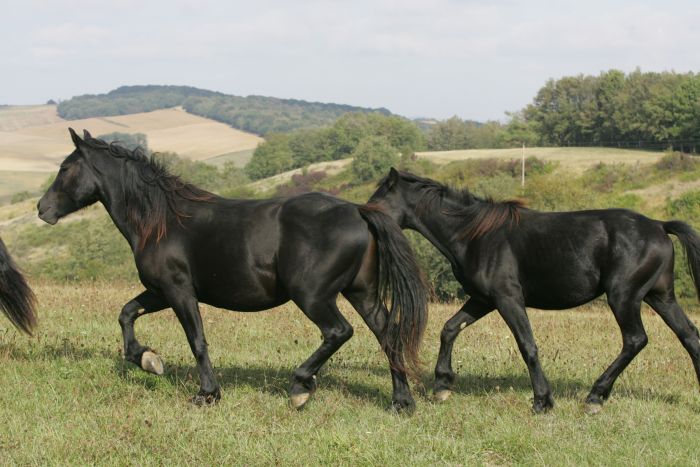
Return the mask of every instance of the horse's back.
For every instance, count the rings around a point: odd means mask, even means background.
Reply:
[[[293,295],[303,289],[332,285],[329,289],[329,293],[337,293],[351,283],[359,270],[364,254],[368,247],[370,235],[367,224],[360,215],[356,205],[330,196],[317,193],[311,193],[286,200],[280,210],[279,218],[281,235],[278,256],[278,272],[281,280],[285,281]]]
[[[672,245],[661,223],[629,210],[619,209],[608,209],[552,213],[529,211],[522,216],[520,224],[507,234],[508,252],[527,303],[531,306],[556,309],[568,308],[582,304],[620,287],[639,286],[654,277],[662,266],[672,259]]]

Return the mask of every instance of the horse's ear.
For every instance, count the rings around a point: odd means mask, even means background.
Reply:
[[[388,186],[390,189],[398,183],[399,179],[399,172],[393,167],[391,167],[389,173],[387,180],[388,182]]]
[[[83,141],[78,135],[72,128],[69,128],[69,132],[71,136],[72,140],[76,147],[77,148],[79,148],[83,143]]]
[[[88,130],[84,129],[83,132],[83,137],[86,141],[88,139],[92,139],[92,137]]]

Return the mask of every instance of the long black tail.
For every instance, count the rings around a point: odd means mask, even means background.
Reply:
[[[685,250],[689,271],[695,285],[698,296],[700,300],[700,236],[696,233],[692,227],[685,223],[680,221],[663,222],[663,227],[666,232],[674,235],[678,238]]]
[[[32,330],[36,324],[35,307],[35,297],[18,268],[10,256],[2,240],[0,238],[0,309],[17,328],[30,335],[32,334]]]
[[[389,216],[373,205],[359,206],[359,213],[368,223],[376,239],[379,268],[378,306],[390,302],[387,323],[382,335],[382,345],[392,361],[392,365],[395,369],[406,372],[409,376],[417,377],[420,368],[419,349],[427,321],[428,307],[428,297],[426,285],[411,248],[401,229]]]

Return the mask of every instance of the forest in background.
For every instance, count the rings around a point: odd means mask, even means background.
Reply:
[[[237,96],[185,86],[145,85],[147,86],[122,86],[106,94],[77,96],[59,103],[57,110],[60,117],[69,120],[130,114],[180,106],[190,113],[228,124],[235,128],[260,135],[277,132],[287,132],[304,128],[311,128],[330,124],[342,115],[349,112],[373,112],[389,114],[387,109],[372,109],[348,105],[322,103],[293,99],[283,99],[261,96]]]

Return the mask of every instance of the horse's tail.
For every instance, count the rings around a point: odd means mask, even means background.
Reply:
[[[700,297],[700,237],[690,225],[680,221],[663,222],[663,227],[666,233],[675,235],[683,246],[686,254],[689,271],[694,283],[699,299]]]
[[[376,239],[379,270],[377,306],[382,306],[382,302],[387,304],[388,310],[387,322],[381,338],[382,347],[390,357],[392,367],[417,379],[420,367],[419,350],[427,320],[428,308],[428,297],[426,285],[411,248],[401,229],[392,218],[373,205],[359,206],[359,212],[369,225]]]
[[[36,324],[35,307],[35,297],[18,268],[10,256],[2,240],[0,238],[0,309],[17,328],[30,335],[32,334],[32,330]]]

